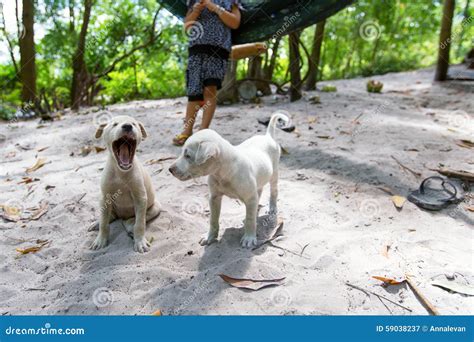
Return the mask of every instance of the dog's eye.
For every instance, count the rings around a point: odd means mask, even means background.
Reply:
[[[190,154],[185,153],[187,154],[184,155],[185,159],[191,159],[191,158]]]

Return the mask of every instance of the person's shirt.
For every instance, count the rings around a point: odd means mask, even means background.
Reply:
[[[231,29],[222,22],[217,13],[213,13],[206,8],[204,8],[197,19],[197,23],[193,23],[188,29],[189,48],[200,45],[211,45],[220,48],[222,48],[230,52],[232,47]],[[232,11],[233,4],[241,7],[239,0],[212,0],[215,4],[230,12]],[[200,0],[188,0],[187,4],[189,10]]]

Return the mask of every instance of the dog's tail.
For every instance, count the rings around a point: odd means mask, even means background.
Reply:
[[[275,129],[277,124],[279,124],[281,128],[282,127],[286,127],[290,125],[291,121],[288,115],[285,114],[281,112],[276,112],[272,115],[268,125],[266,134],[275,139]]]

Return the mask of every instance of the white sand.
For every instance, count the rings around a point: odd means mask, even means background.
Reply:
[[[95,145],[93,119],[103,112],[86,109],[40,128],[37,121],[1,124],[0,133],[9,136],[1,148],[0,203],[30,208],[45,200],[49,201],[49,211],[37,221],[11,223],[0,219],[0,314],[149,314],[158,309],[167,314],[411,314],[406,310],[386,302],[387,308],[377,298],[346,286],[347,282],[380,294],[413,310],[412,314],[427,314],[410,289],[404,285],[382,288],[372,275],[398,277],[409,272],[421,291],[442,314],[474,314],[473,298],[434,287],[431,283],[453,273],[457,282],[473,284],[473,240],[474,214],[465,209],[466,203],[435,213],[422,211],[408,201],[399,213],[387,194],[376,187],[383,186],[402,196],[417,186],[421,180],[401,168],[390,156],[426,177],[435,174],[428,169],[441,163],[453,168],[474,171],[473,151],[456,145],[456,139],[474,139],[474,83],[454,82],[438,85],[432,83],[433,69],[376,77],[386,84],[382,95],[369,95],[365,89],[366,78],[331,82],[338,87],[338,93],[319,93],[322,104],[314,105],[305,100],[291,104],[282,97],[264,97],[261,105],[219,107],[213,127],[234,145],[265,129],[255,119],[279,109],[290,111],[301,135],[278,132],[278,140],[290,152],[281,159],[279,210],[284,222],[284,236],[273,243],[285,250],[267,245],[255,251],[239,248],[244,207],[227,198],[222,211],[219,243],[203,248],[197,242],[207,230],[209,218],[206,179],[181,183],[166,171],[170,161],[147,166],[164,210],[160,217],[148,226],[147,235],[154,238],[151,252],[143,255],[133,252],[132,243],[119,222],[112,226],[110,246],[95,253],[87,248],[97,233],[87,233],[87,228],[98,216],[99,178],[106,157],[105,152],[80,156],[79,151],[84,145]],[[143,161],[179,154],[179,149],[169,143],[181,126],[185,98],[172,100],[144,101],[111,106],[109,113],[133,115],[145,123],[151,137],[140,146],[138,156]],[[253,292],[230,287],[217,276],[221,273],[236,277],[273,278],[286,277],[285,285]],[[25,168],[34,164],[36,156],[46,157],[49,163],[29,176],[40,180],[27,185],[17,184],[25,174]],[[19,256],[15,249],[34,245],[34,239],[48,239],[52,243],[38,252]],[[269,208],[267,188],[263,197],[261,215]],[[258,237],[263,238],[272,228],[261,225]],[[382,254],[386,245],[390,245],[387,257]],[[361,113],[359,125],[352,122]],[[46,146],[50,147],[40,153],[35,150]],[[33,147],[24,151],[17,145]],[[309,124],[308,118],[316,118],[316,122]],[[56,188],[46,190],[47,184]]]

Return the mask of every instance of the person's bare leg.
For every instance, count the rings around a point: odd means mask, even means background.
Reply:
[[[204,99],[203,114],[202,121],[200,129],[205,129],[209,128],[211,122],[215,112],[217,103],[217,86],[208,86],[204,88]]]
[[[191,136],[193,132],[193,128],[197,114],[200,108],[200,102],[198,101],[188,101],[186,110],[186,114],[184,128],[182,132],[182,134],[189,136]]]

